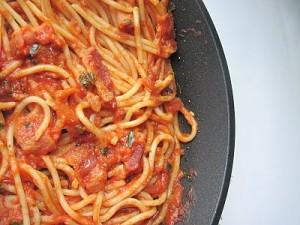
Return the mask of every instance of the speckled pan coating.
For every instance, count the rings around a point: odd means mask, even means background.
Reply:
[[[179,50],[172,58],[172,62],[179,88],[179,94],[188,108],[195,112],[197,118],[200,124],[200,132],[192,143],[185,146],[186,151],[181,163],[185,171],[191,168],[195,169],[198,175],[192,182],[185,181],[185,185],[187,192],[191,186],[195,201],[188,211],[185,220],[182,224],[189,225],[217,225],[220,218],[226,197],[230,179],[233,161],[235,132],[234,107],[231,84],[226,61],[222,47],[212,21],[202,1],[198,0],[174,0],[176,7],[174,15],[177,39]]]

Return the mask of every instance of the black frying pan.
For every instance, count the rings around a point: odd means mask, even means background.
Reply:
[[[190,225],[217,225],[219,221],[225,201],[229,184],[232,167],[234,150],[235,127],[234,118],[234,108],[230,78],[223,50],[216,31],[209,15],[202,1],[198,0],[173,0],[176,8],[173,12],[175,23],[177,39],[179,50],[172,58],[172,62],[179,88],[178,90],[179,94],[188,108],[195,112],[197,118],[200,124],[200,131],[195,140],[191,143],[185,146],[185,154],[182,160],[183,169],[187,171],[192,168],[197,172],[198,176],[194,178],[192,182],[185,179],[186,196],[191,188],[194,202],[188,211],[183,224]]]

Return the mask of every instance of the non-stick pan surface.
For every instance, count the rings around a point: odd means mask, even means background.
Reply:
[[[195,170],[197,175],[192,182],[185,178],[185,185],[186,195],[189,195],[189,201],[193,201],[188,211],[183,224],[190,225],[217,225],[220,218],[226,197],[229,184],[233,160],[235,131],[234,122],[234,108],[230,78],[223,50],[216,31],[209,15],[202,1],[198,0],[174,0],[175,8],[173,12],[175,22],[177,41],[179,49],[177,53],[172,57],[172,62],[178,84],[178,90],[179,94],[188,108],[195,112],[197,118],[200,124],[199,132],[195,140],[191,143],[185,146],[185,154],[182,160],[183,169],[187,172],[190,168]]]

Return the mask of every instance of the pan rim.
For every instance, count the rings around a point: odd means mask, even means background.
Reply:
[[[218,198],[218,202],[213,217],[211,221],[211,225],[216,225],[218,224],[222,214],[226,200],[229,188],[231,177],[233,165],[235,144],[235,114],[234,103],[233,92],[230,75],[227,62],[223,48],[218,34],[215,26],[209,13],[207,8],[202,0],[196,0],[199,9],[204,16],[205,23],[208,25],[208,28],[217,52],[219,60],[222,70],[222,75],[224,82],[226,93],[228,116],[228,145],[226,146],[227,154],[226,164],[222,184],[220,194]]]

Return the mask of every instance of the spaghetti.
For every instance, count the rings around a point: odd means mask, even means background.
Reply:
[[[7,225],[14,224],[33,225],[46,224],[85,224],[126,225],[143,224],[148,225],[175,224],[180,213],[182,188],[180,181],[180,158],[182,154],[180,143],[189,142],[195,137],[197,130],[197,123],[192,112],[186,109],[180,99],[176,97],[176,83],[169,59],[170,55],[176,51],[174,36],[172,15],[167,11],[169,0],[12,0],[0,0],[0,202],[0,224]],[[179,128],[178,114],[182,114],[191,128],[190,134],[184,132]]]

